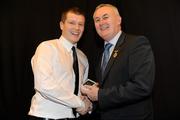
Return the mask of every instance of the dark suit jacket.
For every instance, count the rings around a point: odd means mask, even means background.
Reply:
[[[106,120],[112,120],[110,119],[119,120],[117,119],[126,120],[149,120],[153,119],[152,116],[153,111],[152,106],[151,95],[153,87],[154,76],[155,72],[154,58],[153,53],[148,40],[143,36],[139,36],[129,35],[123,32],[122,33],[116,45],[112,54],[105,70],[104,76],[101,76],[101,72],[100,67],[101,65],[100,61],[96,72],[97,79],[99,82],[100,88],[98,94],[98,104],[101,114],[102,119]],[[99,60],[101,61],[101,56]]]

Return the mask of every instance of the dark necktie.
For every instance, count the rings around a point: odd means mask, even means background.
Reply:
[[[111,48],[112,44],[111,43],[107,43],[104,48],[103,59],[102,58],[101,71],[103,77],[104,73],[104,72],[108,62],[110,53],[109,49]]]
[[[72,49],[73,53],[73,67],[75,75],[75,85],[74,94],[77,95],[78,95],[79,83],[79,73],[78,60],[75,47],[73,45]],[[73,113],[75,116],[76,118],[76,112],[74,108],[73,109]]]

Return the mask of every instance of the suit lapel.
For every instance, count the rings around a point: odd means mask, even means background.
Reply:
[[[107,74],[113,65],[114,61],[120,54],[120,50],[122,45],[124,44],[125,40],[125,33],[122,32],[121,36],[119,38],[113,51],[111,55],[110,60],[109,60],[106,68],[104,72],[104,76],[102,76],[102,80],[103,82],[102,85],[104,82],[105,78],[107,75]]]
[[[97,54],[97,60],[98,62],[96,68],[96,78],[100,85],[102,82],[100,81],[102,81],[101,68],[101,64],[103,52],[103,49],[101,49],[99,54]]]

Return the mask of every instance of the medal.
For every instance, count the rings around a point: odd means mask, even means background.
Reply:
[[[114,50],[113,57],[114,58],[116,58],[118,54],[118,50]]]

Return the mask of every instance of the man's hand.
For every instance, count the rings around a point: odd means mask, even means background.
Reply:
[[[98,95],[99,87],[96,85],[88,86],[90,85],[83,85],[82,87],[81,85],[81,90],[82,94],[89,96],[87,97],[92,101],[98,101]]]
[[[81,98],[85,104],[85,107],[83,108],[77,108],[76,110],[79,114],[84,115],[88,112],[92,110],[92,105],[91,101],[86,97],[88,96],[81,96]]]

